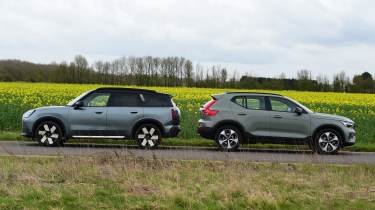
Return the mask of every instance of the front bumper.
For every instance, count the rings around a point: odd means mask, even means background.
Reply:
[[[356,133],[354,132],[350,132],[348,135],[348,136],[344,142],[343,141],[343,146],[351,146],[355,144],[356,142]]]
[[[33,125],[33,121],[30,120],[26,118],[23,118],[22,121],[22,130],[21,135],[25,137],[33,137],[32,129]]]

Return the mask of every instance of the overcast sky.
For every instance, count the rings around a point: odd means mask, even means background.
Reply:
[[[290,76],[295,76],[297,69],[310,69],[315,76],[319,74],[326,74],[330,76],[344,69],[350,76],[364,71],[375,73],[375,1],[367,0],[220,0],[49,0],[0,0],[0,59],[14,58],[44,63],[67,61],[71,61],[75,55],[81,54],[87,57],[91,63],[99,59],[111,59],[128,55],[144,56],[148,55],[159,56],[183,56],[197,63],[208,64],[221,64],[240,73],[247,73],[260,76],[275,76],[283,72]]]

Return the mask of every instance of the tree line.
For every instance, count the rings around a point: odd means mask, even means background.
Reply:
[[[86,58],[81,55],[76,55],[73,62],[67,63],[68,62],[45,64],[37,64],[29,62],[16,60],[0,60],[0,81],[50,82],[57,83],[80,83],[122,85],[155,86],[175,87],[179,86],[190,87],[223,88],[255,89],[286,90],[324,91],[345,92],[354,92],[375,93],[375,82],[371,74],[367,72],[357,75],[352,78],[346,75],[344,71],[338,74],[335,74],[331,80],[325,75],[319,75],[313,78],[311,71],[305,70],[301,70],[297,72],[297,78],[287,78],[284,73],[277,77],[271,78],[259,77],[246,75],[228,74],[228,70],[220,65],[204,66],[197,64],[195,66],[191,60],[181,57],[150,57],[152,56],[138,57],[133,56],[127,57],[123,57],[110,61],[98,61],[90,65]]]

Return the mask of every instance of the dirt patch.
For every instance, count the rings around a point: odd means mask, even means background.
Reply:
[[[131,186],[128,191],[128,193],[138,196],[146,196],[157,192],[159,191],[155,188],[151,186],[143,185],[134,185],[136,186]]]

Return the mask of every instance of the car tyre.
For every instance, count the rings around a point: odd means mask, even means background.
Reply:
[[[218,149],[222,150],[223,151],[235,151],[239,150],[240,142],[242,142],[242,135],[240,131],[235,126],[227,125],[223,126],[218,129],[217,130],[215,134],[215,141],[217,145]]]
[[[340,149],[342,145],[342,137],[340,133],[337,130],[333,129],[325,129],[318,131],[314,138],[313,144],[314,152],[316,152],[319,154],[337,154]]]
[[[47,146],[62,146],[63,144],[63,134],[61,126],[57,123],[53,121],[44,121],[38,125],[35,131],[34,137],[38,142],[40,145]]]
[[[138,127],[135,133],[135,138],[137,142],[139,147],[143,149],[156,149],[158,146],[161,140],[161,132],[159,128],[154,124],[142,124],[142,125]]]

